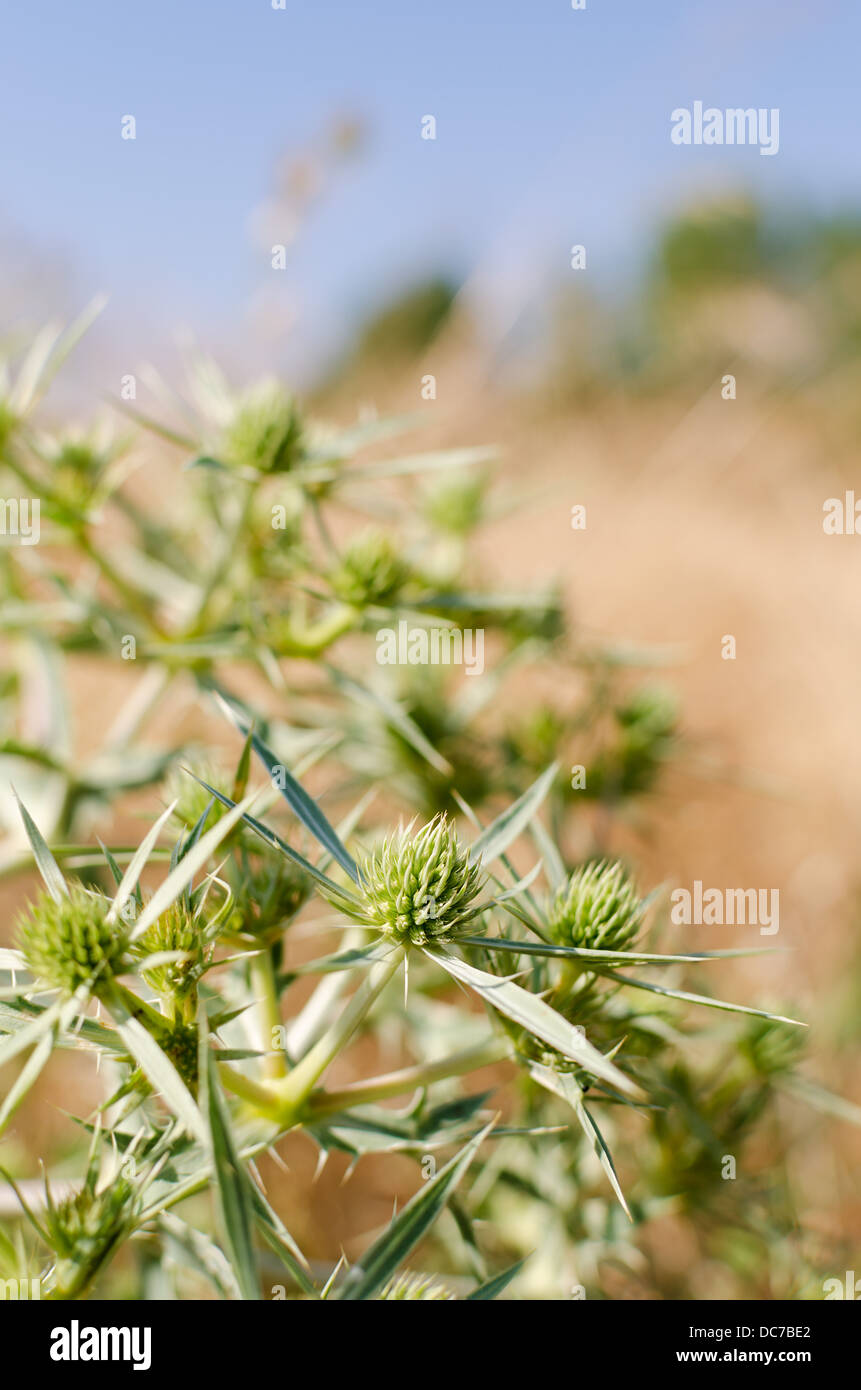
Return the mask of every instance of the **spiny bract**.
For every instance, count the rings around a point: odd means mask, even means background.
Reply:
[[[630,945],[638,930],[642,914],[640,899],[635,886],[620,862],[597,861],[581,866],[557,892],[550,905],[548,923],[553,939],[563,945],[588,949],[624,949]]]
[[[19,920],[18,939],[29,970],[40,981],[70,996],[82,985],[91,985],[94,993],[99,994],[124,967],[128,933],[128,929],[122,922],[106,920],[110,902],[105,898],[87,891],[82,884],[74,883],[69,886],[69,894],[56,901],[45,891]]]
[[[365,920],[402,944],[424,945],[433,940],[448,937],[466,925],[481,909],[471,906],[483,883],[480,865],[470,861],[468,853],[460,847],[456,832],[442,812],[416,834],[412,834],[412,825],[385,840],[381,848],[363,861],[361,872]]]

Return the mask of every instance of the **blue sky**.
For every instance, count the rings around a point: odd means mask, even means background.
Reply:
[[[181,324],[239,353],[249,334],[248,301],[269,295],[278,277],[249,236],[249,217],[268,191],[279,155],[308,145],[337,113],[355,114],[368,128],[363,156],[336,175],[276,285],[293,303],[296,321],[289,341],[276,350],[300,372],[333,348],[361,311],[425,271],[441,268],[467,274],[487,265],[515,278],[565,269],[571,242],[586,243],[596,284],[622,283],[646,252],[657,220],[680,202],[712,184],[742,183],[763,195],[823,210],[856,201],[859,134],[857,66],[861,42],[861,7],[853,0],[589,0],[577,13],[566,0],[287,0],[283,12],[262,0],[39,0],[6,13],[0,59],[0,231],[28,246],[38,265],[69,265],[80,298],[102,289],[111,297],[106,323],[121,339],[159,342]],[[751,148],[677,148],[669,140],[670,111],[700,99],[713,106],[780,107],[780,152],[772,159]],[[437,141],[419,139],[420,118],[436,116]],[[136,117],[137,140],[120,139],[121,116]]]

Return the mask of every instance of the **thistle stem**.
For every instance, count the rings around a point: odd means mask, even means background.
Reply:
[[[263,1059],[263,1074],[270,1079],[278,1079],[287,1076],[287,1065],[283,1044],[279,1041],[282,1024],[276,981],[271,950],[266,948],[251,957],[250,962],[251,979],[262,1036],[262,1048],[267,1055]]]
[[[271,1084],[259,1083],[248,1077],[230,1064],[224,1062],[219,1064],[219,1076],[224,1085],[237,1096],[251,1104],[258,1112],[269,1118],[274,1118],[278,1108],[278,1097]],[[214,1058],[218,1061],[217,1051]]]
[[[281,1106],[280,1119],[285,1124],[295,1120],[304,1106],[314,1087],[331,1063],[347,1044],[379,995],[398,969],[403,957],[403,950],[395,949],[388,957],[375,963],[367,974],[338,1019],[300,1061],[277,1088]]]
[[[373,1103],[400,1095],[440,1080],[451,1078],[508,1059],[511,1054],[508,1040],[493,1038],[483,1044],[451,1055],[436,1062],[415,1065],[362,1082],[354,1083],[336,1091],[320,1092],[312,1095],[307,1108],[307,1118],[315,1120],[359,1104]]]

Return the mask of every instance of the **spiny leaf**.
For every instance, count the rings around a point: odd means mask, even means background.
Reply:
[[[543,1001],[507,978],[496,976],[472,966],[451,953],[425,948],[425,954],[436,962],[448,973],[477,992],[486,1002],[570,1059],[576,1061],[589,1073],[602,1079],[624,1092],[636,1095],[637,1087],[592,1045],[581,1032]]]
[[[203,1097],[202,1102],[207,1121],[208,1147],[212,1158],[214,1187],[231,1263],[242,1298],[248,1300],[260,1300],[260,1288],[252,1237],[254,1217],[254,1203],[251,1191],[251,1181],[243,1165],[233,1141],[227,1109],[217,1077],[214,1056],[208,1044],[208,1031],[201,1011],[200,1034],[200,1069]]]
[[[482,832],[470,848],[470,857],[475,861],[481,860],[485,867],[502,855],[532,820],[548,792],[558,770],[558,764],[554,763],[539,777],[533,785]]]
[[[494,1126],[492,1122],[483,1129],[413,1197],[396,1217],[386,1231],[363,1256],[361,1262],[352,1268],[339,1293],[341,1300],[370,1300],[385,1284],[438,1217],[467,1170],[479,1147]]]
[[[495,1299],[517,1275],[525,1263],[528,1257],[524,1257],[499,1274],[491,1278],[466,1295],[466,1301],[487,1301]]]
[[[60,902],[63,896],[68,896],[68,889],[59,867],[41,833],[13,787],[12,789],[16,799],[37,866],[49,892],[56,902]]]
[[[316,803],[257,734],[239,711],[227,703],[221,695],[215,695],[224,711],[245,736],[250,736],[255,750],[276,785],[296,816],[315,838],[342,866],[354,882],[358,882],[358,868],[332,826]],[[282,780],[285,786],[278,785]]]

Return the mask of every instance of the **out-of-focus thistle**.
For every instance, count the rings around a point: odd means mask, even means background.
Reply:
[[[122,921],[108,921],[109,902],[99,894],[89,892],[81,883],[71,883],[68,894],[56,900],[44,891],[18,920],[18,940],[29,970],[41,982],[71,997],[82,986],[88,986],[97,997],[108,991],[115,975],[128,968],[127,953],[128,929]]]
[[[92,1155],[82,1189],[55,1205],[50,1198],[50,1192],[46,1187],[47,1207],[43,1237],[56,1257],[49,1295],[52,1300],[72,1300],[84,1297],[117,1248],[133,1230],[140,1210],[142,1185],[121,1172],[107,1173],[100,1178],[98,1160]]]
[[[226,934],[234,933],[247,939],[250,934],[261,944],[276,942],[289,922],[298,912],[310,896],[310,883],[307,875],[298,867],[284,861],[282,857],[267,856],[259,867],[252,867],[247,863],[239,870],[232,871],[229,876],[233,896],[233,905],[226,918],[224,928]]]
[[[589,949],[623,950],[631,945],[638,931],[642,917],[642,905],[635,886],[620,862],[597,861],[579,867],[557,892],[551,902],[548,914],[548,923],[551,935],[558,944]]]
[[[420,946],[451,937],[464,928],[483,909],[473,904],[484,883],[480,865],[470,861],[468,853],[460,846],[456,832],[442,812],[414,835],[413,823],[385,840],[380,849],[365,858],[360,867],[360,885],[362,889],[362,920],[369,926],[378,928],[400,944]]]
[[[591,762],[588,783],[588,795],[607,798],[634,795],[648,791],[653,787],[662,766],[672,752],[678,729],[678,704],[672,693],[661,687],[647,686],[637,691],[624,703],[614,709],[615,737],[613,743]]]
[[[333,591],[342,601],[355,607],[390,603],[396,599],[409,578],[409,568],[391,538],[383,532],[373,529],[360,534],[349,543],[337,565],[330,575],[330,581]]]
[[[437,478],[426,487],[424,497],[424,513],[430,524],[440,531],[460,537],[469,534],[482,520],[486,481],[482,474],[475,472],[466,472]]]
[[[379,1295],[380,1301],[454,1301],[456,1297],[442,1282],[431,1277],[419,1274],[407,1275],[397,1277],[389,1282]]]
[[[264,381],[251,388],[241,397],[234,415],[224,433],[221,450],[224,461],[232,466],[267,474],[288,472],[301,457],[303,449],[303,427],[294,398],[275,381]]]

